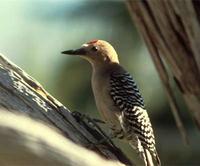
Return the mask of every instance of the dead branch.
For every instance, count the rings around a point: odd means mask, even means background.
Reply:
[[[198,11],[200,6],[197,1],[187,0],[169,0],[165,1],[153,0],[136,1],[128,0],[127,5],[134,22],[141,34],[149,50],[154,63],[165,88],[173,113],[177,125],[185,142],[187,142],[186,133],[182,122],[179,115],[178,106],[171,86],[170,79],[174,79],[175,82],[181,93],[199,128],[200,128],[200,102],[199,98],[200,94],[200,47],[200,31],[199,20],[200,16]],[[165,64],[169,65],[166,67],[169,68],[171,73],[167,72]]]
[[[41,121],[47,125],[52,126],[62,133],[63,137],[72,141],[76,144],[84,147],[88,147],[88,145],[92,145],[92,151],[94,151],[101,156],[109,160],[113,160],[128,165],[132,165],[131,163],[123,153],[111,141],[107,142],[100,146],[93,144],[106,137],[103,132],[94,127],[88,123],[81,119],[78,120],[73,117],[70,111],[48,93],[44,89],[40,84],[21,69],[7,59],[2,55],[0,55],[0,107],[5,110],[15,112],[22,113],[34,119]],[[39,130],[34,132],[39,135]],[[87,159],[87,154],[83,156]],[[8,156],[12,159],[13,156]],[[42,138],[45,140],[46,138]],[[15,149],[15,147],[12,148]]]

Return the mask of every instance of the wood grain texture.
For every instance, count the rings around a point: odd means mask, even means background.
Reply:
[[[0,153],[1,154],[0,161],[0,165],[3,166],[47,166],[45,165],[52,166],[100,166],[104,165],[113,166],[119,166],[123,164],[118,161],[112,161],[106,160],[101,157],[95,153],[80,146],[74,143],[65,137],[60,133],[54,129],[40,122],[19,114],[13,114],[1,109],[0,112],[0,146],[1,144]]]
[[[185,141],[187,142],[187,138],[183,124],[180,119],[178,107],[171,85],[171,80],[174,80],[182,95],[198,127],[200,128],[200,57],[200,27],[199,23],[200,14],[199,16],[200,5],[199,1],[185,0],[168,0],[164,1],[160,0],[149,0],[137,1],[128,0],[127,5],[134,22],[146,44],[149,50],[150,54],[165,88],[177,125],[180,130]]]
[[[90,150],[94,151],[101,156],[110,160],[114,160],[128,165],[132,165],[128,158],[123,154],[121,150],[116,147],[111,141],[109,141],[100,146],[93,144],[106,137],[97,124],[93,125],[87,121],[80,119],[75,119],[69,110],[47,92],[44,89],[37,81],[32,78],[25,72],[6,58],[4,55],[0,55],[0,108],[1,108],[10,112],[14,112],[21,113],[33,119],[41,121],[47,125],[52,126],[62,133],[65,138],[71,140],[76,144],[81,146],[88,147],[88,145],[92,145]],[[96,125],[96,128],[93,127]],[[11,156],[14,158],[15,156]]]

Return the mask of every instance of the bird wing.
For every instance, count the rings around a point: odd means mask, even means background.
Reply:
[[[123,118],[124,123],[129,125],[130,130],[135,134],[136,134],[144,147],[147,148],[153,152],[155,151],[155,141],[152,127],[146,110],[145,109],[144,102],[142,97],[136,84],[131,75],[127,72],[119,73],[114,72],[111,74],[110,81],[110,95],[115,104],[120,110],[122,112]]]
[[[127,72],[123,73],[119,73],[113,72],[110,77],[110,85],[111,87],[110,94],[114,102],[120,109],[122,111],[125,109],[129,108],[133,109],[134,106],[138,106],[142,108],[144,108],[144,102],[142,97],[136,84],[131,75]]]

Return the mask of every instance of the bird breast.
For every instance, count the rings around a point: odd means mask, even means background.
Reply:
[[[94,95],[97,108],[100,113],[100,114],[105,121],[113,128],[121,128],[119,120],[117,115],[119,114],[119,110],[116,107],[110,95],[110,85],[109,80],[110,82],[109,73],[99,74],[98,74],[94,72],[92,76],[92,87]]]

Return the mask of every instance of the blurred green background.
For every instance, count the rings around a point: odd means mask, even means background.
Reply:
[[[72,111],[79,111],[90,115],[99,118],[99,115],[96,110],[90,84],[91,68],[87,62],[81,59],[63,55],[60,52],[67,49],[77,48],[84,43],[92,39],[101,39],[109,41],[115,48],[119,55],[121,63],[134,77],[144,97],[146,105],[154,127],[156,138],[158,151],[163,165],[200,165],[200,156],[199,134],[192,121],[190,116],[183,103],[179,93],[174,87],[181,111],[182,117],[190,139],[190,147],[184,146],[179,133],[177,129],[162,86],[149,54],[144,44],[134,26],[125,5],[124,1],[120,0],[111,1],[107,0],[10,0],[0,0],[0,13],[1,22],[0,29],[0,52],[7,56],[11,60],[39,81],[44,87],[44,88],[65,105]],[[134,160],[137,158],[135,152],[126,144],[116,141],[127,155]],[[140,163],[140,161],[135,162]]]

